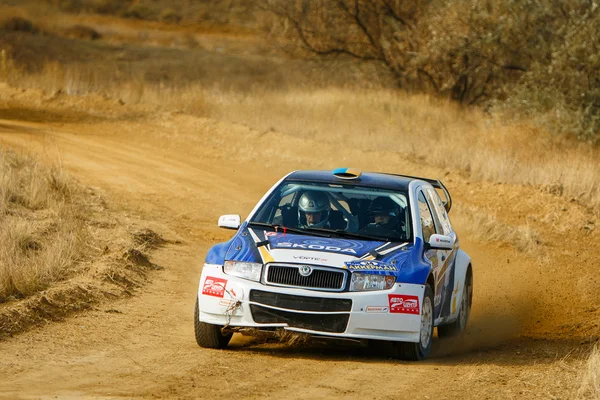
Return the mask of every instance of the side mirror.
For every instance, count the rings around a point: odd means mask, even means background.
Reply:
[[[237,229],[240,227],[240,223],[241,219],[239,215],[223,215],[219,217],[218,224],[219,227],[227,229]]]
[[[437,234],[431,235],[428,245],[430,249],[443,249],[452,250],[454,247],[455,240],[449,236]]]

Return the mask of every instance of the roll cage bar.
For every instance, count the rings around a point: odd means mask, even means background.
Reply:
[[[452,200],[449,192],[443,183],[439,180],[419,177],[405,175],[386,173],[384,174],[388,175],[395,176],[424,181],[432,185],[434,188],[442,190],[446,200],[442,200],[445,210],[449,213],[452,206]]]

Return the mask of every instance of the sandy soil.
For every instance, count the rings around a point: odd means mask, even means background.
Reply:
[[[106,118],[73,113],[55,122],[48,111],[3,108],[0,112],[0,144],[26,147],[52,163],[58,159],[69,172],[87,185],[99,187],[134,215],[164,224],[184,240],[155,252],[152,261],[165,269],[155,272],[151,282],[134,297],[118,301],[0,342],[0,398],[103,398],[132,397],[211,398],[439,398],[572,398],[576,395],[580,366],[600,331],[596,279],[586,272],[595,259],[588,245],[599,242],[597,229],[583,232],[579,221],[596,221],[583,206],[532,188],[470,182],[453,171],[442,171],[411,164],[392,152],[364,153],[358,150],[324,147],[312,140],[297,140],[278,132],[257,132],[245,127],[179,114],[149,113],[130,118],[124,109]],[[457,208],[475,206],[496,214],[499,221],[512,227],[526,224],[540,234],[541,242],[533,251],[521,252],[504,243],[486,243],[462,233],[461,244],[474,260],[475,294],[473,314],[467,336],[460,341],[436,342],[433,356],[424,363],[402,363],[353,345],[316,343],[297,348],[236,337],[227,351],[199,349],[194,341],[192,316],[197,285],[205,252],[215,242],[227,239],[229,233],[215,227],[218,215],[235,212],[244,216],[273,182],[294,168],[330,168],[350,165],[368,170],[421,171],[421,175],[444,176]],[[461,219],[454,218],[459,233],[468,228]],[[380,160],[391,160],[383,169]]]

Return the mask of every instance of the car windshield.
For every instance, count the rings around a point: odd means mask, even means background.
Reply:
[[[327,232],[335,235],[386,241],[412,241],[412,227],[407,197],[406,193],[359,186],[309,182],[287,181],[274,190],[260,206],[249,222],[265,226],[284,227],[312,234]]]

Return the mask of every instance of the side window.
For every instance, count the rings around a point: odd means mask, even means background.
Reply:
[[[429,242],[431,235],[436,233],[434,222],[433,218],[428,205],[422,191],[419,191],[418,199],[419,211],[420,218],[424,241]]]
[[[268,206],[264,208],[260,214],[256,216],[256,221],[261,222],[275,224],[283,224],[285,217],[282,213],[284,209],[292,203],[294,196],[296,192],[292,193],[288,194],[282,198],[273,197]]]
[[[296,193],[294,192],[293,192],[281,198],[281,199],[278,205],[278,208],[280,208],[284,206],[291,205],[293,198]]]
[[[275,213],[273,218],[268,222],[279,225],[283,225],[292,227],[297,225],[297,209],[294,209],[293,206],[294,202],[297,197],[298,192],[293,192],[281,198],[278,205],[275,209]]]
[[[452,227],[447,213],[444,207],[443,203],[434,188],[430,187],[426,189],[426,195],[434,211],[438,224],[443,232],[444,235],[449,235],[452,231]]]

